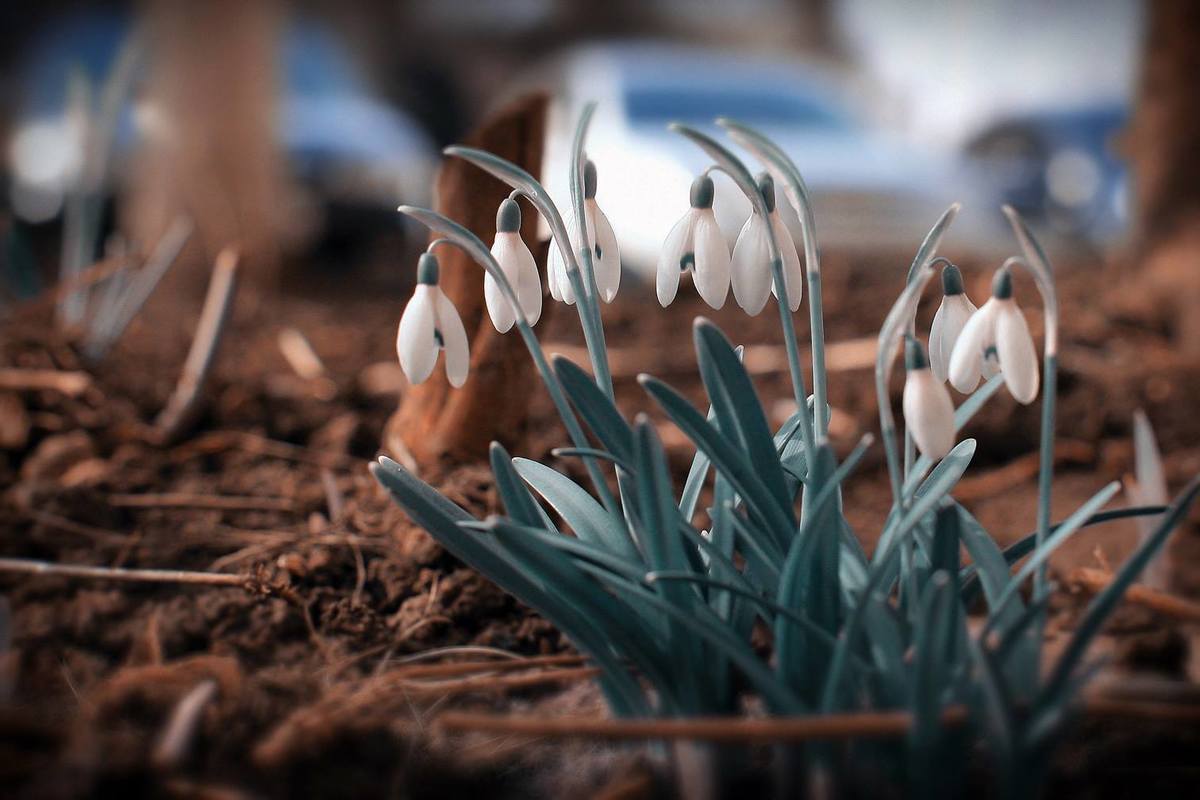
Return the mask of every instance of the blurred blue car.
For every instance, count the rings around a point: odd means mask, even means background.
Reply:
[[[332,212],[352,222],[377,212],[391,221],[400,199],[419,202],[428,195],[436,154],[432,141],[411,117],[371,94],[347,52],[326,30],[312,23],[293,21],[285,26],[280,45],[280,93],[276,128],[289,173],[299,186],[301,196],[291,199],[318,213],[315,218],[328,220]],[[132,30],[132,20],[121,14],[85,13],[63,19],[31,46],[19,70],[21,99],[9,142],[9,194],[15,212],[29,223],[52,219],[62,208],[63,193],[82,161],[82,144],[67,115],[71,72],[83,71],[96,93],[120,56]],[[122,169],[145,127],[128,96],[116,120],[111,150],[114,170]],[[135,76],[130,94],[136,97],[138,81]]]
[[[542,177],[555,199],[569,208],[566,178],[575,123],[586,101],[599,102],[589,135],[588,152],[599,170],[598,197],[620,241],[623,262],[635,269],[651,272],[665,236],[686,208],[691,180],[712,162],[699,148],[666,127],[677,120],[729,141],[712,120],[724,115],[754,126],[776,141],[797,163],[813,196],[818,240],[823,247],[847,250],[911,250],[950,203],[957,200],[974,211],[955,224],[956,240],[976,245],[983,238],[969,228],[994,206],[994,196],[982,192],[957,153],[925,149],[869,122],[844,77],[812,63],[652,42],[627,42],[574,49],[542,70],[540,82],[554,93]],[[716,174],[715,214],[731,245],[750,210],[748,201],[726,177]],[[799,225],[787,202],[780,202],[781,213],[799,242]],[[754,170],[759,168],[752,156],[730,145]]]
[[[1031,219],[1043,222],[1064,236],[1087,240],[1100,244],[1120,236],[1128,226],[1128,169],[1114,150],[1114,141],[1128,121],[1128,109],[1121,103],[1102,103],[1070,109],[1040,111],[1005,117],[972,138],[966,149],[986,178],[1007,202]]]

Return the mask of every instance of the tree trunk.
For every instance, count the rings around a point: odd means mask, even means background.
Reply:
[[[1200,354],[1200,316],[1194,312],[1200,297],[1200,153],[1200,55],[1200,4],[1187,0],[1155,0],[1147,4],[1147,23],[1139,91],[1129,138],[1129,152],[1134,169],[1137,231],[1138,292],[1125,293],[1141,302],[1152,315],[1168,310],[1178,343],[1190,354]]]
[[[178,215],[189,216],[196,226],[186,262],[197,269],[173,269],[166,280],[179,290],[203,292],[215,254],[230,244],[238,244],[250,282],[272,287],[277,277],[286,185],[276,126],[282,10],[278,0],[207,0],[202,3],[150,0],[144,6],[144,28],[147,35],[147,83],[138,101],[140,123],[145,131],[144,145],[136,163],[129,199],[123,211],[125,227],[140,246],[149,250]]]
[[[437,252],[441,268],[441,287],[459,311],[470,338],[471,372],[463,388],[454,390],[439,367],[425,383],[407,388],[384,433],[384,450],[397,456],[409,454],[423,472],[435,471],[441,466],[486,458],[490,441],[498,440],[510,447],[516,443],[524,427],[532,385],[536,382],[530,358],[516,330],[499,335],[484,311],[483,269],[458,248],[443,245]],[[435,210],[466,226],[488,244],[494,238],[497,207],[510,191],[508,186],[461,159],[446,159],[437,176]],[[518,100],[487,121],[466,142],[517,163],[535,176],[540,172],[545,132],[547,98],[539,95]],[[537,247],[537,215],[529,204],[522,202],[522,237],[538,258],[540,270],[545,264],[545,247]],[[552,304],[544,305],[543,321],[550,312]]]

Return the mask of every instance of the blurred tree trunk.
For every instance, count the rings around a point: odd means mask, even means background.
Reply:
[[[470,340],[471,360],[469,379],[460,390],[450,387],[440,362],[427,382],[408,388],[384,431],[384,451],[397,457],[409,453],[423,471],[435,470],[442,465],[486,458],[489,444],[494,439],[511,446],[519,439],[525,424],[531,394],[537,384],[530,359],[518,331],[498,334],[484,310],[483,269],[457,248],[443,245],[437,252],[441,268],[440,285],[461,315]],[[436,180],[435,209],[467,227],[489,245],[494,237],[497,207],[510,191],[508,186],[459,158],[444,160]],[[540,172],[545,132],[547,99],[540,95],[519,99],[485,122],[465,143],[490,151],[519,165],[536,176]],[[546,247],[537,247],[537,213],[524,201],[521,235],[538,259],[540,270],[544,273]],[[545,304],[542,319],[552,314],[552,304]]]
[[[1146,305],[1152,314],[1164,308],[1172,314],[1177,340],[1191,354],[1200,354],[1200,316],[1195,310],[1200,299],[1200,94],[1200,4],[1190,0],[1154,0],[1147,4],[1147,21],[1140,83],[1128,144],[1134,170],[1139,267],[1137,301]]]
[[[216,252],[236,241],[248,267],[245,276],[253,282],[271,284],[276,276],[284,199],[284,175],[276,128],[279,80],[278,69],[282,15],[279,0],[208,0],[196,3],[179,0],[148,0],[143,7],[143,27],[147,40],[147,80],[138,103],[138,117],[145,134],[124,216],[124,226],[141,248],[151,248],[175,217],[186,213],[196,225],[189,264],[203,265],[204,273],[167,277],[202,289]]]

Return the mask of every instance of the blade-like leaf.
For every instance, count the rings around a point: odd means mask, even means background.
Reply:
[[[632,430],[612,401],[598,386],[588,373],[568,359],[560,355],[556,355],[551,358],[554,371],[568,396],[587,425],[604,446],[619,460],[632,464],[633,439]]]
[[[536,528],[556,530],[553,524],[539,504],[535,501],[513,467],[511,458],[503,446],[494,441],[489,450],[489,458],[500,498],[507,513],[516,522]]]
[[[775,499],[759,478],[756,470],[731,443],[676,391],[662,382],[648,375],[641,375],[639,380],[646,392],[654,399],[670,418],[711,460],[714,465],[730,482],[777,541],[786,541],[794,529],[794,522],[779,507]]]
[[[694,336],[700,373],[722,430],[729,437],[739,439],[762,481],[785,514],[791,515],[791,497],[787,489],[772,435],[754,387],[732,345],[715,325],[700,317],[694,325]]]
[[[519,475],[559,513],[580,539],[587,541],[627,558],[640,560],[640,555],[627,534],[623,521],[609,514],[588,492],[568,478],[549,467],[528,459],[516,458],[511,461]]]
[[[454,555],[533,608],[566,634],[604,670],[601,684],[615,712],[624,715],[646,715],[649,711],[644,694],[622,665],[614,658],[607,636],[585,615],[550,592],[542,580],[520,566],[506,549],[489,537],[481,537],[463,529],[459,523],[473,520],[470,515],[390,459],[382,456],[377,463],[371,465],[371,472],[413,520]]]
[[[1042,708],[1052,708],[1065,702],[1068,698],[1066,690],[1072,675],[1093,640],[1130,585],[1165,543],[1175,528],[1188,512],[1200,491],[1200,475],[1192,480],[1176,499],[1152,535],[1143,540],[1114,576],[1107,587],[1095,597],[1089,605],[1039,697],[1038,706]]]

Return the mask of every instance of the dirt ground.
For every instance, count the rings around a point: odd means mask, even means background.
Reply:
[[[269,297],[242,291],[210,384],[205,412],[184,438],[170,445],[155,443],[151,424],[172,390],[199,311],[199,298],[156,298],[105,361],[88,365],[55,330],[46,307],[21,308],[0,323],[0,367],[86,372],[90,381],[78,394],[35,388],[0,388],[0,555],[76,564],[221,572],[246,575],[246,588],[0,574],[12,644],[0,640],[0,783],[16,796],[166,795],[191,797],[404,796],[659,796],[667,791],[653,751],[583,743],[550,745],[494,736],[447,737],[429,726],[437,712],[453,707],[599,714],[603,707],[587,680],[514,688],[492,679],[430,681],[420,676],[421,654],[439,647],[495,648],[528,657],[570,653],[570,645],[549,625],[451,558],[392,506],[365,471],[404,383],[394,356],[395,329],[405,294],[395,280],[352,291],[326,277]],[[1106,482],[1131,472],[1130,416],[1140,405],[1156,426],[1172,489],[1200,470],[1199,365],[1177,358],[1171,323],[1125,301],[1120,291],[1098,296],[1096,273],[1114,270],[1083,263],[1064,273],[1059,467],[1053,517],[1061,518]],[[1056,788],[1096,798],[1195,784],[1200,731],[1179,722],[1087,723],[1077,728],[1056,772]],[[906,261],[893,268],[828,258],[824,267],[827,338],[848,346],[831,355],[834,442],[843,452],[877,423],[870,371],[861,367],[862,337],[873,336],[899,286]],[[969,428],[981,447],[957,494],[1000,539],[1008,542],[1033,529],[1038,406],[1020,407],[1002,392]],[[688,334],[691,317],[705,310],[686,287],[669,311],[657,309],[651,289],[627,279],[619,303],[607,310],[619,400],[628,411],[654,411],[632,378],[638,371],[658,374],[700,398]],[[1120,614],[1110,641],[1116,670],[1138,667],[1198,680],[1194,630],[1132,607]],[[779,340],[774,307],[754,320],[729,306],[711,316],[735,339],[751,346],[758,390],[777,424],[789,413],[786,375],[774,368]],[[888,508],[886,476],[878,446],[847,489],[850,522],[869,545]],[[1116,524],[1084,533],[1055,562],[1059,572],[1103,556],[1118,564],[1136,536],[1134,526]],[[464,464],[437,478],[446,494],[481,515],[497,508],[486,464]],[[1193,522],[1171,544],[1173,591],[1200,598],[1200,537]],[[303,332],[327,368],[326,378],[300,379],[280,353],[277,335],[288,326]],[[536,396],[522,455],[544,460],[563,440],[545,396]],[[550,351],[580,346],[574,314],[563,308],[539,331]],[[181,746],[169,747],[163,741],[189,698],[198,708]],[[692,455],[681,434],[662,425],[679,481]],[[1063,595],[1055,622],[1067,627],[1082,599]],[[984,298],[991,272],[968,272],[971,296]]]

